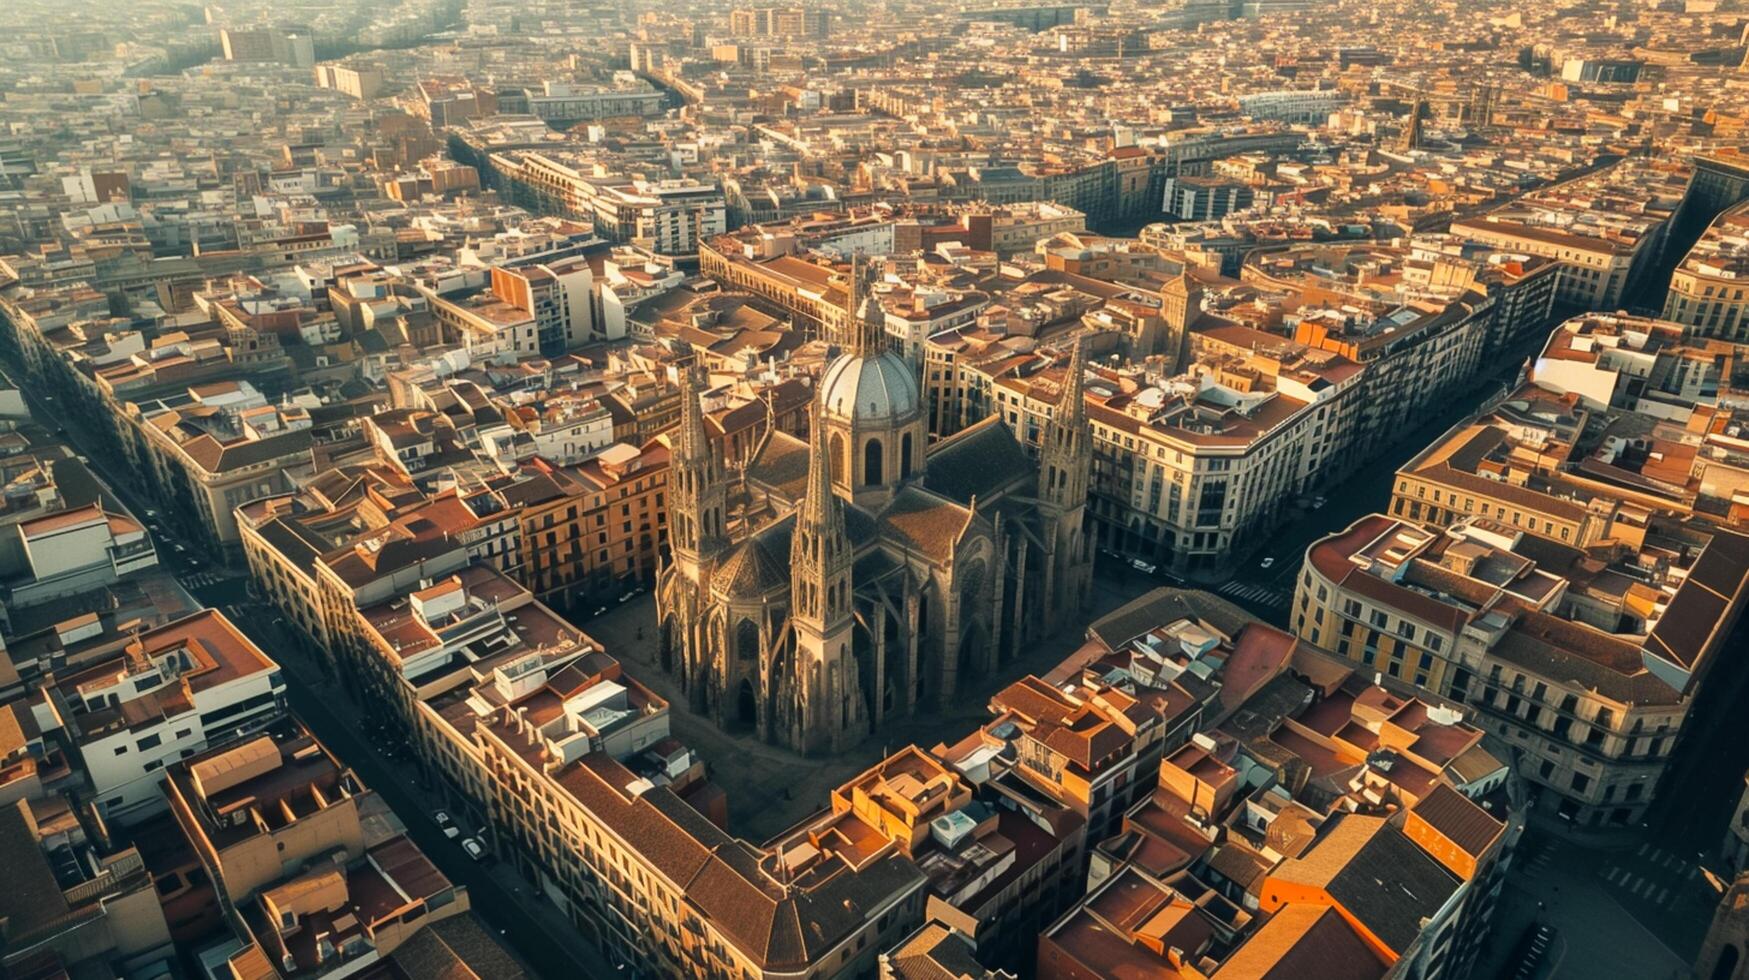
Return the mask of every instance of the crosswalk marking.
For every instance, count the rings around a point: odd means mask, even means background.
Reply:
[[[1649,878],[1641,881],[1631,890],[1636,897],[1640,897],[1643,889],[1648,895],[1652,887],[1652,882]]]
[[[1611,867],[1605,877],[1609,883],[1614,884],[1616,880],[1617,876],[1621,874],[1621,869],[1617,867]]]
[[[178,577],[184,587],[194,589],[201,589],[239,577],[236,573],[228,571],[205,570]]]
[[[1645,856],[1646,852],[1652,846],[1647,842],[1641,844],[1641,845],[1637,852],[1637,856]]]
[[[1228,581],[1216,589],[1219,593],[1266,605],[1283,606],[1287,604],[1289,598],[1281,592],[1260,586],[1251,585],[1235,581]]]
[[[1696,877],[1699,871],[1698,867],[1690,867],[1686,873],[1685,878],[1690,880]]]
[[[1621,884],[1624,889],[1632,890],[1637,887],[1642,880],[1636,875],[1630,873],[1623,878]]]
[[[1664,905],[1669,897],[1669,888],[1660,888],[1657,897],[1653,900],[1654,904],[1661,906]],[[1647,894],[1650,895],[1649,889]]]

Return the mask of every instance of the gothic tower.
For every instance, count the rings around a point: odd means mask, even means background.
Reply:
[[[670,540],[675,562],[695,581],[704,579],[703,570],[713,561],[725,540],[726,487],[720,455],[712,446],[707,434],[693,367],[680,370],[681,417],[671,470]]]
[[[811,423],[807,490],[797,509],[791,540],[790,618],[795,644],[793,662],[799,701],[794,719],[798,730],[792,744],[806,751],[842,751],[866,735],[867,721],[853,649],[854,619],[852,569],[854,558],[846,527],[843,503],[833,489],[821,410],[816,402]]]
[[[1077,339],[1072,352],[1059,401],[1043,432],[1039,457],[1039,493],[1041,522],[1047,551],[1043,586],[1046,608],[1054,614],[1080,609],[1087,601],[1091,578],[1091,557],[1084,529],[1084,520],[1093,451],[1092,433],[1084,399],[1085,343]]]
[[[664,667],[676,674],[695,711],[712,709],[714,663],[702,604],[717,560],[726,541],[727,488],[721,457],[707,435],[693,366],[680,369],[681,417],[671,460],[669,492],[669,535],[671,558],[659,589]]]

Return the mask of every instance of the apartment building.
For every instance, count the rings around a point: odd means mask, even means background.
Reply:
[[[668,736],[665,704],[622,674],[613,659],[598,655],[565,666],[534,659],[501,666],[467,695],[433,711],[451,744],[449,765],[473,770],[459,782],[482,794],[500,848],[540,881],[542,890],[613,962],[657,973],[698,973],[755,977],[852,977],[872,972],[878,955],[922,921],[924,876],[890,842],[873,844],[799,830],[762,848],[729,836],[688,800],[708,804],[709,788],[692,753]]]
[[[1255,198],[1255,189],[1246,183],[1214,176],[1185,175],[1166,178],[1162,211],[1186,221],[1212,221],[1251,207]]]
[[[1098,545],[1182,571],[1217,568],[1276,523],[1288,503],[1352,462],[1351,447],[1363,378],[1361,368],[1337,353],[1313,350],[1243,326],[1208,324],[1195,337],[1204,352],[1180,374],[1155,382],[1126,375],[1089,377],[1086,388],[1095,449],[1088,511]],[[1050,383],[1062,370],[1043,359],[993,347],[986,358],[934,344],[926,372],[931,394],[949,402],[931,407],[939,419],[978,418],[980,411],[997,414],[1028,444],[1035,444],[1052,408]]]
[[[179,761],[170,768],[165,790],[175,822],[211,883],[225,924],[235,941],[222,962],[235,976],[341,977],[389,967],[397,951],[423,931],[469,912],[467,888],[453,884],[394,825],[378,798],[301,726],[288,719],[272,732]]]
[[[1036,976],[1074,978],[1159,974],[1237,980],[1307,968],[1308,958],[1341,955],[1348,976],[1433,978],[1466,976],[1489,925],[1514,845],[1523,828],[1507,767],[1482,748],[1483,732],[1446,703],[1415,698],[1394,682],[1382,687],[1325,654],[1211,596],[1161,588],[1092,624],[1088,645],[1050,675],[1055,678],[1127,677],[1141,696],[1176,689],[1202,699],[1194,735],[1175,742],[1126,794],[1111,833],[1093,843],[1086,895],[1039,935]],[[1405,890],[1389,902],[1374,901],[1381,881],[1403,882]]]
[[[1454,291],[1459,295],[1478,290],[1492,299],[1491,316],[1482,356],[1483,365],[1491,358],[1515,350],[1522,344],[1545,336],[1554,316],[1554,304],[1561,266],[1558,261],[1546,257],[1494,249],[1450,235],[1417,235],[1411,240],[1407,259],[1401,265],[1401,276],[1410,284],[1432,290]]]
[[[1430,271],[1424,283],[1410,260],[1399,250],[1331,244],[1252,253],[1241,273],[1245,282],[1292,291],[1293,299],[1284,305],[1284,324],[1291,324],[1295,342],[1339,354],[1362,367],[1360,409],[1341,433],[1354,460],[1367,459],[1384,448],[1452,390],[1473,378],[1494,334],[1523,329],[1518,322],[1496,325],[1498,300],[1475,274],[1448,274],[1436,285]],[[1524,310],[1527,319],[1539,319],[1537,310]]]
[[[706,239],[699,247],[700,272],[732,288],[753,295],[755,302],[772,315],[791,317],[795,328],[810,337],[825,336],[828,323],[835,323],[849,296],[848,272],[830,260],[800,255],[794,237],[774,235],[753,236],[745,230],[734,235]]]
[[[639,88],[583,86],[546,79],[538,92],[528,94],[528,109],[534,116],[561,125],[587,120],[658,115],[665,106],[665,95],[646,84]]]
[[[729,17],[729,27],[731,35],[743,37],[770,37],[825,38],[831,33],[834,13],[826,9],[796,6],[792,7],[762,7],[738,8],[731,11]]]
[[[40,682],[47,698],[42,719],[44,731],[60,731],[81,760],[92,800],[107,823],[132,824],[161,811],[164,800],[159,788],[167,767],[215,745],[221,745],[262,729],[284,713],[286,687],[279,666],[242,634],[219,610],[207,610],[139,634],[101,659],[48,673]],[[103,632],[95,612],[66,624],[59,637],[65,646]]]
[[[532,316],[539,352],[546,356],[555,356],[596,339],[593,288],[593,272],[588,261],[581,257],[571,257],[547,263],[494,267],[491,272],[491,289],[494,296]]]
[[[1179,713],[1193,707],[1186,698],[1175,704],[1155,703],[1121,687],[1063,690],[1071,684],[1055,685],[1029,675],[993,697],[990,708],[1001,719],[984,731],[1010,726],[1018,764],[1014,771],[1023,779],[1077,813],[1086,823],[1088,840],[1099,841],[1112,835],[1140,785],[1144,785],[1168,747],[1168,733],[1179,730]]]
[[[1749,282],[1749,205],[1737,205],[1720,214],[1673,270],[1661,318],[1684,325],[1691,335],[1741,343],[1749,342],[1749,298],[1745,298]]]
[[[1584,316],[1556,329],[1525,383],[1450,432],[1399,470],[1388,516],[1369,518],[1312,546],[1297,589],[1293,623],[1297,634],[1365,666],[1475,706],[1525,779],[1549,787],[1549,805],[1582,824],[1634,824],[1653,797],[1700,680],[1740,613],[1748,568],[1740,497],[1742,456],[1731,448],[1735,395],[1743,381],[1731,348],[1718,341],[1687,342],[1679,325],[1635,317]]]
[[[305,408],[270,404],[251,382],[244,380],[215,382],[196,386],[171,397],[123,403],[120,407],[131,440],[124,444],[149,476],[157,497],[170,509],[189,508],[179,519],[205,534],[211,542],[221,546],[235,545],[239,538],[233,511],[246,502],[291,489],[285,469],[307,459],[313,440],[311,417]]]
[[[1553,259],[1563,263],[1556,288],[1556,306],[1564,312],[1617,310],[1636,294],[1662,254],[1667,233],[1685,191],[1672,174],[1641,161],[1629,160],[1590,175],[1533,192],[1514,203],[1474,218],[1461,218],[1451,223],[1450,234],[1490,247]]]
[[[16,566],[21,573],[9,583],[7,599],[18,607],[74,596],[157,566],[157,553],[145,527],[118,505],[99,500],[79,507],[59,510],[20,521],[13,526],[12,544],[21,553]],[[115,506],[119,512],[111,513],[106,506]]]
[[[989,963],[1029,971],[1034,937],[1081,893],[1086,824],[1072,809],[989,778],[989,749],[981,745],[946,750],[942,757],[911,746],[894,753],[832,792],[830,811],[809,824],[809,834],[865,840],[871,850],[892,842],[928,877],[925,917],[944,925]]]
[[[526,468],[552,484],[544,499],[526,498],[520,516],[526,551],[524,579],[543,602],[561,602],[565,605],[614,601],[631,588],[653,585],[661,549],[666,545],[668,446],[656,439],[640,449],[620,442],[587,461],[570,467],[556,467],[536,459]]]
[[[1745,519],[1745,457],[1738,443],[1742,428],[1737,413],[1749,376],[1735,346],[1719,341],[1685,342],[1681,326],[1643,318],[1594,315],[1572,319],[1553,332],[1533,365],[1529,381],[1485,406],[1485,410],[1409,461],[1398,472],[1391,505],[1392,516],[1440,523],[1478,515],[1576,547],[1637,543],[1650,516],[1662,512],[1731,526]],[[1638,429],[1630,439],[1611,426]]]
[[[1723,530],[1706,533],[1672,522],[1652,522],[1642,542],[1606,564],[1580,550],[1492,520],[1469,517],[1439,529],[1378,515],[1312,545],[1298,585],[1293,616],[1297,634],[1360,665],[1477,709],[1480,724],[1509,752],[1520,777],[1549,789],[1549,805],[1563,817],[1584,825],[1634,825],[1656,793],[1700,678],[1740,614],[1749,578],[1749,538]]]
[[[696,251],[701,240],[727,232],[727,203],[720,185],[676,178],[649,180],[620,176],[598,176],[586,162],[549,152],[526,150],[492,154],[492,167],[501,178],[515,186],[517,192],[561,215],[592,220],[596,233],[611,241],[639,244],[660,255],[685,255]]]
[[[175,953],[153,876],[136,847],[110,848],[84,828],[73,807],[13,800],[0,807],[0,853],[4,853],[8,886],[0,896],[0,920],[5,922],[6,944],[0,955],[0,967],[11,976],[32,975],[45,970],[122,973],[129,963],[152,961]]]
[[[351,66],[335,63],[325,63],[314,66],[314,81],[318,87],[336,90],[359,100],[375,99],[383,92],[385,81],[382,69],[372,66]]]
[[[542,348],[541,325],[534,309],[521,307],[488,288],[443,294],[420,287],[447,340],[460,345],[474,361],[511,361],[540,354]],[[559,309],[569,309],[570,303],[554,303],[548,313],[548,339],[555,344],[565,337]],[[558,284],[543,280],[543,286],[552,286],[548,296],[559,293]]]

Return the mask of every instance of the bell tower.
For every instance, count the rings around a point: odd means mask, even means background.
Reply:
[[[1058,404],[1044,430],[1039,453],[1039,497],[1043,527],[1047,530],[1044,593],[1047,617],[1079,608],[1086,602],[1091,578],[1091,561],[1084,525],[1093,449],[1092,432],[1085,405],[1085,342],[1077,339],[1068,364]]]
[[[820,409],[816,401],[811,422],[807,489],[796,511],[791,541],[791,569],[790,618],[796,646],[794,661],[800,702],[793,715],[800,730],[792,743],[804,751],[839,751],[857,742],[867,730],[867,719],[852,642],[854,629],[852,568],[854,557],[846,528],[843,502],[833,489]]]

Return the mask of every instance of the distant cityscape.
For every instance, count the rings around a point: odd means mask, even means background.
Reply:
[[[1749,622],[1749,0],[1583,0],[1537,8],[1491,0],[818,0],[780,5],[642,0],[14,1],[0,11],[0,959],[0,976],[29,980],[427,980],[606,977],[724,980],[1594,980],[1749,980]]]

